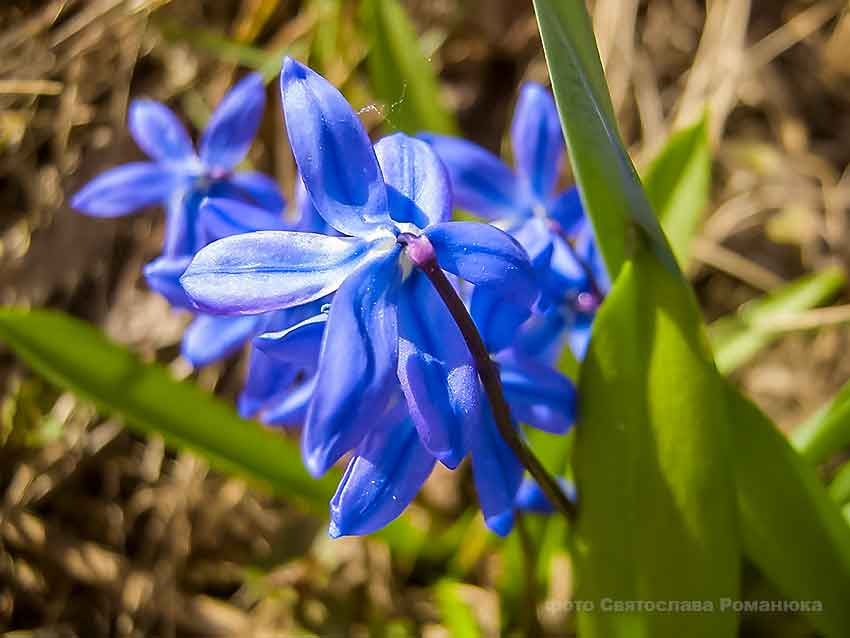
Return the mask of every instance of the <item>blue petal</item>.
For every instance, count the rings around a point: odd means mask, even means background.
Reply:
[[[176,257],[162,256],[145,265],[143,272],[146,280],[150,288],[167,299],[172,306],[179,308],[193,309],[194,305],[180,284],[179,280],[192,260],[190,255]]]
[[[86,214],[99,217],[117,217],[147,206],[163,203],[168,197],[175,185],[176,177],[167,167],[154,163],[146,162],[133,162],[116,167],[101,174],[88,183],[72,197],[70,204],[74,208]]]
[[[555,509],[535,480],[530,477],[525,477],[523,480],[516,497],[515,505],[517,509],[533,513],[546,514],[554,513]],[[561,477],[557,477],[557,481],[568,499],[575,502],[576,498],[575,486],[565,478]]]
[[[412,419],[426,448],[439,460],[452,469],[465,457],[464,423],[472,419],[478,421],[481,408],[480,385],[474,364],[461,334],[444,304],[424,274],[415,271],[405,283],[399,296],[399,346],[398,375]]]
[[[223,189],[220,193],[213,189],[215,195],[241,200],[281,216],[285,208],[286,203],[277,183],[270,177],[260,172],[251,171],[233,173],[227,180],[223,180],[222,185]]]
[[[258,130],[265,104],[265,88],[262,76],[257,72],[248,75],[235,85],[224,97],[212,115],[203,134],[200,146],[200,156],[207,168],[227,171],[233,168],[245,157]]]
[[[497,287],[487,286],[475,286],[471,297],[470,312],[487,347],[489,352],[497,352],[513,344],[517,336],[519,328],[529,317],[531,313],[528,307],[513,303],[511,299],[505,297]]]
[[[546,201],[553,191],[564,152],[564,141],[556,106],[550,93],[542,85],[529,82],[523,85],[515,111],[511,129],[511,138],[517,173],[531,193],[540,201]]]
[[[330,505],[331,518],[329,534],[332,538],[348,535],[360,535],[372,533],[382,528],[399,516],[414,498],[434,467],[434,459],[421,443],[416,431],[408,419],[399,424],[374,430],[368,433],[357,449],[349,464]]]
[[[262,231],[232,236],[216,241],[199,251],[182,278],[181,283],[189,295],[201,309],[217,314],[253,314],[300,305],[322,297],[337,289],[343,281],[367,259],[372,245],[359,239],[330,237],[316,234],[281,231]]]
[[[532,217],[512,227],[509,232],[526,251],[531,261],[536,262],[537,270],[550,268],[548,259],[551,255],[551,244],[553,243],[551,231],[547,227],[545,221],[538,217]]]
[[[559,434],[565,433],[574,423],[576,406],[576,391],[571,381],[554,369],[529,357],[520,355],[512,350],[508,350],[497,357],[502,385],[513,416],[519,421],[548,432]]]
[[[188,185],[175,188],[166,201],[165,235],[163,250],[163,255],[174,257],[192,256],[201,247],[203,239],[197,225],[198,211],[203,196]]]
[[[304,232],[313,232],[333,236],[338,236],[339,232],[328,224],[316,209],[299,174],[296,176],[295,185],[295,214],[297,220],[293,226],[293,230]]]
[[[473,143],[459,138],[430,134],[424,134],[419,137],[431,145],[444,164],[449,174],[455,206],[490,220],[525,216],[527,206],[519,191],[516,178],[508,166],[489,151]]]
[[[378,426],[389,401],[398,391],[396,371],[398,356],[398,332],[396,302],[401,275],[398,263],[399,248],[395,248],[388,256],[369,264],[350,276],[338,290],[332,302],[321,351],[316,389],[311,402],[302,438],[302,452],[308,470],[315,475],[322,474],[345,453],[355,447],[369,429]]]
[[[289,388],[285,392],[281,393],[281,397],[269,403],[259,416],[265,424],[283,426],[300,426],[305,423],[310,401],[315,390],[316,376],[314,375]]]
[[[585,263],[589,265],[593,273],[598,287],[603,293],[607,293],[611,287],[611,282],[600,251],[596,242],[592,226],[587,218],[585,218],[576,232],[575,239],[575,249],[576,253]]]
[[[578,230],[579,225],[585,218],[584,210],[578,190],[574,185],[559,195],[551,204],[548,211],[548,216],[557,221],[567,236],[573,237]]]
[[[574,355],[578,361],[582,361],[585,357],[590,341],[592,335],[593,315],[579,314],[572,325],[567,329],[567,336],[570,347]]]
[[[129,130],[137,144],[148,156],[161,162],[189,165],[198,163],[193,144],[185,128],[177,117],[168,107],[157,101],[145,99],[132,100],[129,110],[128,123]]]
[[[321,344],[328,318],[327,314],[321,313],[298,323],[282,331],[268,332],[257,336],[254,340],[254,345],[268,356],[274,359],[291,363],[303,367],[315,368],[318,362],[321,348]]]
[[[500,434],[489,410],[484,409],[482,413],[484,418],[477,427],[471,428],[468,434],[472,461],[473,476],[485,522],[489,528],[497,534],[503,536],[507,535],[513,526],[514,514],[514,501],[522,478],[523,468]]]
[[[223,358],[235,352],[262,329],[265,318],[260,315],[240,317],[234,317],[199,315],[188,327],[184,334],[181,347],[182,355],[196,367],[204,366]]]
[[[518,305],[532,306],[539,293],[533,270],[526,253],[516,240],[494,226],[473,222],[445,222],[428,228],[424,233],[432,243],[442,268],[476,285],[499,286],[506,296],[511,296]]]
[[[261,230],[285,230],[287,226],[280,213],[273,213],[261,208],[235,200],[219,198],[206,198],[200,205],[200,225],[207,243],[229,236]]]
[[[316,208],[329,224],[345,235],[364,236],[388,231],[390,224],[386,187],[373,148],[360,120],[340,92],[318,74],[288,56],[284,62],[281,78],[281,89],[287,130],[291,147],[302,178]]]
[[[420,228],[449,220],[452,212],[451,191],[445,167],[430,146],[421,140],[397,133],[379,140],[374,149],[388,190],[390,214],[395,221],[412,223]]]
[[[534,313],[525,324],[523,324],[517,336],[516,349],[525,355],[534,357],[543,362],[553,365],[560,354],[563,344],[564,334],[567,320],[561,306],[552,306],[542,313]]]
[[[245,385],[238,398],[237,407],[240,415],[247,418],[258,414],[266,407],[273,404],[277,397],[282,393],[286,392],[295,379],[299,371],[296,366],[278,361],[267,356],[256,348],[251,348],[249,364]]]

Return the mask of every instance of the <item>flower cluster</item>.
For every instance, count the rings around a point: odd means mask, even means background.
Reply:
[[[552,97],[539,85],[524,86],[512,129],[516,174],[487,150],[456,138],[394,134],[372,144],[353,109],[333,86],[307,67],[287,57],[280,77],[286,129],[298,169],[295,222],[283,218],[284,200],[269,177],[232,170],[245,155],[259,123],[265,96],[260,78],[250,75],[228,94],[213,117],[196,154],[184,129],[164,106],[149,101],[132,104],[129,126],[139,146],[156,161],[117,167],[94,180],[75,196],[73,206],[95,216],[116,216],[156,202],[167,207],[166,238],[162,256],[146,267],[148,283],[175,305],[198,313],[184,338],[183,352],[196,366],[217,359],[251,339],[249,370],[238,410],[272,425],[300,426],[304,464],[318,476],[349,454],[347,469],[331,502],[330,536],[371,533],[395,519],[413,499],[437,462],[454,470],[468,455],[485,522],[499,535],[510,532],[517,508],[547,512],[547,500],[533,482],[523,481],[524,467],[497,427],[490,388],[483,383],[482,366],[496,366],[499,389],[510,409],[508,431],[528,425],[562,435],[574,421],[576,398],[572,383],[553,367],[555,356],[565,342],[583,357],[593,315],[608,285],[575,188],[553,195],[565,149]],[[490,357],[475,357],[469,336],[446,297],[466,302]],[[463,208],[492,222],[450,221],[453,207]]]

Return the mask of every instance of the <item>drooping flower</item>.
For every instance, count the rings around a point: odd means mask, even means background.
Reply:
[[[331,535],[363,534],[378,530],[399,515],[415,496],[434,464],[434,457],[423,445],[411,418],[410,407],[400,394],[376,423],[377,432],[371,431],[356,449],[331,505]],[[254,340],[255,348],[265,355],[265,379],[277,381],[262,386],[267,392],[260,417],[265,423],[295,426],[303,423],[314,388],[323,335],[327,322],[327,313],[321,313],[283,331],[261,335]],[[509,362],[503,352],[498,360],[505,395],[518,419],[548,431],[562,433],[571,426],[574,417],[575,395],[569,380],[539,363],[529,361]],[[520,487],[523,469],[499,434],[486,412],[469,442],[473,474],[486,522],[496,533],[505,534],[512,528],[516,501],[511,500]],[[429,293],[424,280],[422,289],[413,293]],[[432,312],[427,300],[422,312]],[[463,350],[465,344],[448,343]]]
[[[118,217],[150,205],[163,205],[166,211],[166,226],[163,257],[169,259],[183,258],[194,253],[213,238],[243,231],[244,227],[279,227],[284,201],[275,182],[264,174],[252,171],[236,172],[235,167],[245,156],[257,132],[265,103],[265,89],[261,75],[254,73],[245,77],[227,93],[210,119],[196,151],[188,133],[174,113],[162,103],[146,99],[132,101],[129,112],[129,130],[138,145],[149,157],[150,161],[129,163],[110,169],[92,180],[73,196],[70,204],[80,212],[97,217]],[[264,220],[228,219],[208,219],[200,214],[200,203],[207,196],[223,197],[247,202],[267,212]],[[158,267],[165,268],[167,264],[163,261]]]
[[[374,532],[395,519],[411,502],[429,475],[435,463],[434,457],[422,444],[409,416],[404,398],[399,391],[384,412],[356,447],[330,506],[331,520],[328,533],[333,537]],[[327,312],[321,312],[284,330],[261,335],[254,340],[255,346],[251,356],[262,356],[265,378],[270,381],[264,387],[254,386],[253,390],[255,397],[265,391],[259,417],[265,422],[274,425],[297,426],[303,424],[315,386],[322,341],[328,317]],[[245,387],[247,393],[252,385],[250,377]]]
[[[449,171],[456,205],[493,222],[513,235],[527,251],[534,266],[543,295],[537,309],[541,312],[549,311],[549,328],[553,327],[556,314],[562,325],[561,331],[547,331],[547,336],[554,339],[568,332],[567,337],[577,356],[583,356],[594,312],[607,288],[607,279],[593,240],[592,230],[584,215],[578,191],[574,186],[557,193],[556,184],[565,149],[556,107],[549,92],[537,83],[526,83],[522,88],[511,128],[511,137],[516,169],[512,170],[495,155],[474,143],[458,138],[429,134],[420,135],[433,146]],[[489,289],[474,292],[473,311],[478,316],[482,307],[498,314],[503,330],[490,345],[497,350],[511,343],[518,324],[528,317]]]
[[[520,466],[492,423],[472,361],[450,314],[408,254],[414,249],[413,260],[435,259],[441,268],[484,289],[497,288],[517,306],[531,307],[539,294],[526,252],[504,232],[486,224],[447,221],[451,211],[450,190],[443,166],[427,144],[400,134],[384,138],[373,148],[357,116],[339,92],[314,72],[288,57],[281,76],[284,110],[289,138],[305,186],[317,211],[341,236],[285,231],[251,233],[225,238],[201,249],[182,278],[183,287],[198,306],[208,312],[250,315],[304,304],[335,292],[328,314],[302,437],[305,464],[313,474],[322,474],[345,453],[387,428],[401,395],[420,442],[430,454],[452,468],[471,450],[487,493],[480,495],[486,518],[504,531],[497,518],[512,510],[519,477],[505,480],[504,462]]]

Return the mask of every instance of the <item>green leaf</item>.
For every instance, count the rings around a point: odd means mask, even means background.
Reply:
[[[838,472],[830,484],[828,490],[829,494],[833,501],[842,505],[850,503],[850,463],[846,463]]]
[[[678,266],[620,137],[585,3],[574,0],[533,0],[554,93],[573,169],[585,207],[592,222],[598,243],[609,273],[614,280],[631,251],[633,229],[639,229],[663,264],[674,273],[679,273]]]
[[[768,320],[772,317],[810,309],[827,302],[846,284],[846,277],[843,271],[836,267],[802,277],[781,287],[765,296],[743,305],[734,315],[721,318],[710,325],[707,331],[715,351],[715,359],[719,370],[725,374],[731,373],[779,337],[780,333],[769,329]]]
[[[850,383],[848,383],[831,400],[809,419],[794,430],[792,438],[793,444],[800,454],[812,464],[816,464],[826,461],[834,453],[850,444]]]
[[[850,590],[850,530],[835,503],[830,500],[813,469],[792,449],[787,440],[761,411],[728,384],[726,391],[730,417],[734,425],[732,448],[742,540],[746,555],[789,600],[822,602],[824,612],[807,615],[812,624],[827,636],[850,636],[850,607],[847,603],[847,594]]]
[[[0,338],[37,372],[53,383],[92,401],[102,410],[122,416],[134,428],[144,433],[161,435],[170,445],[196,452],[217,468],[269,486],[274,492],[300,503],[314,513],[327,517],[329,500],[341,475],[334,471],[317,480],[303,468],[297,444],[276,432],[239,418],[230,406],[192,384],[174,380],[160,365],[143,363],[133,353],[110,341],[94,327],[58,311],[6,309],[0,310]],[[411,556],[417,553],[425,541],[425,533],[401,518],[380,534],[399,554]]]
[[[154,22],[166,40],[172,42],[184,42],[196,49],[207,53],[223,61],[241,65],[261,72],[267,82],[279,74],[285,50],[271,51],[271,52],[234,40],[221,33],[211,30],[199,28],[192,28],[173,20],[158,19]],[[302,52],[290,50],[290,54],[299,56]]]
[[[723,386],[704,344],[699,311],[685,280],[663,267],[647,250],[640,251],[633,261],[627,262],[595,320],[593,339],[580,374],[581,418],[576,430],[573,464],[581,505],[574,538],[577,587],[576,599],[598,601],[602,599],[660,601],[737,599],[739,588],[739,548]],[[668,613],[579,613],[579,634],[584,638],[630,636],[679,636],[715,638],[736,635],[736,614],[718,610],[710,614]]]
[[[435,586],[435,594],[440,613],[442,623],[448,631],[450,636],[458,638],[478,638],[481,634],[475,615],[469,605],[464,599],[462,593],[463,584],[450,580],[443,580]]]
[[[707,128],[707,118],[705,114],[696,124],[674,133],[647,169],[643,182],[650,202],[658,215],[665,233],[669,240],[680,265],[684,268],[688,262],[691,242],[697,231],[701,217],[708,203],[711,178],[711,156]]]
[[[444,106],[439,83],[432,64],[423,56],[419,38],[402,5],[396,0],[366,0],[362,6],[364,28],[370,43],[367,63],[373,89],[386,106],[386,114],[389,125],[402,131],[412,134],[425,130],[450,134],[456,133],[457,126],[452,116]]]

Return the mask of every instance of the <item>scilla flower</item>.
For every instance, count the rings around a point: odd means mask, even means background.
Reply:
[[[470,222],[447,222],[451,211],[450,188],[442,164],[427,144],[400,134],[383,139],[373,148],[358,118],[341,94],[313,71],[287,57],[281,76],[284,110],[290,143],[306,188],[318,212],[342,237],[288,231],[250,233],[222,239],[200,250],[182,278],[183,287],[200,308],[213,313],[254,314],[301,305],[334,292],[322,341],[314,389],[307,411],[302,439],[305,463],[311,472],[319,475],[387,422],[401,394],[423,445],[433,456],[450,466],[456,465],[470,448],[490,446],[498,431],[480,425],[490,410],[481,405],[480,384],[457,327],[436,294],[415,266],[432,263],[483,288],[497,287],[518,306],[531,307],[539,294],[526,252],[508,235],[492,226]],[[505,496],[512,507],[518,481]],[[487,468],[496,481],[499,473]]]
[[[331,505],[330,535],[365,534],[384,526],[401,513],[415,496],[434,464],[434,458],[423,445],[414,426],[408,405],[400,395],[385,414],[377,415],[370,435],[357,448]],[[314,388],[327,317],[327,313],[320,313],[285,330],[261,335],[254,340],[256,354],[264,354],[266,379],[278,381],[260,387],[269,392],[259,417],[268,424],[294,426],[303,424]],[[533,361],[511,361],[502,352],[499,364],[504,391],[518,419],[546,430],[561,433],[570,427],[574,417],[575,393],[569,380],[547,367]],[[496,533],[505,534],[511,529],[516,505],[509,500],[514,493],[518,498],[523,469],[485,414],[473,427],[480,430],[469,438],[473,474],[486,522]],[[433,299],[434,307],[422,306],[424,312],[437,312],[440,299]],[[449,345],[464,349],[464,345],[449,341]],[[428,297],[428,289],[418,291]],[[252,385],[249,378],[246,393]]]
[[[606,286],[598,255],[594,251],[592,231],[585,218],[577,189],[573,187],[559,193],[555,190],[559,171],[564,155],[564,144],[556,108],[550,93],[535,82],[523,85],[511,128],[511,136],[516,168],[515,172],[490,152],[473,143],[457,138],[428,134],[420,136],[433,146],[449,171],[456,205],[493,222],[513,235],[526,249],[535,268],[543,294],[539,308],[542,312],[553,304],[564,328],[573,330],[570,340],[578,356],[584,355],[590,323]],[[477,314],[480,305],[500,312],[504,332],[492,345],[496,350],[506,345],[523,317],[507,308],[496,308],[494,299],[473,299],[473,312]],[[475,296],[492,296],[492,291],[476,291]],[[558,336],[564,331],[548,331],[547,336]]]
[[[276,214],[283,210],[284,202],[275,182],[259,172],[235,172],[234,168],[245,156],[256,134],[265,104],[265,90],[262,77],[255,73],[245,77],[223,99],[211,117],[196,152],[188,133],[174,113],[164,105],[152,100],[135,100],[129,108],[129,130],[138,145],[152,161],[128,163],[109,170],[95,178],[72,197],[71,205],[80,212],[99,217],[118,217],[150,205],[163,205],[166,210],[166,228],[163,255],[168,258],[177,258],[192,254],[208,242],[210,233],[221,236],[222,227],[232,222],[237,226],[257,226],[255,221],[240,219],[210,221],[217,228],[210,228],[199,213],[200,202],[207,196],[225,197],[245,201]]]

